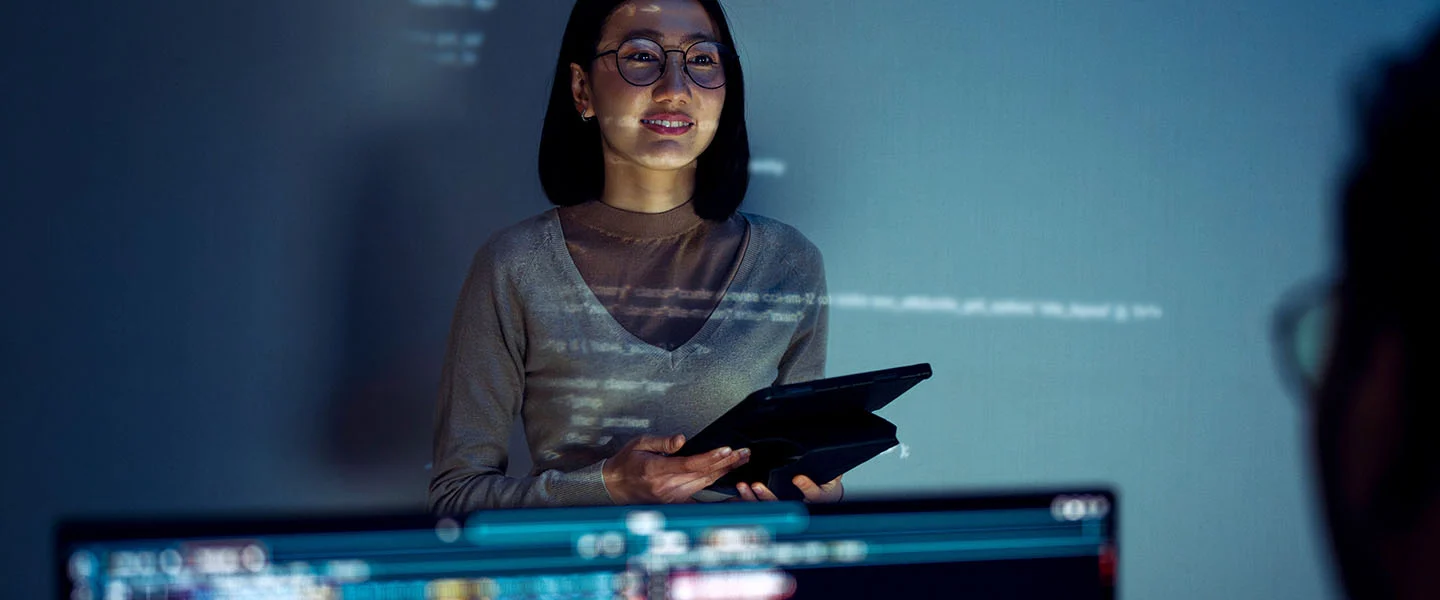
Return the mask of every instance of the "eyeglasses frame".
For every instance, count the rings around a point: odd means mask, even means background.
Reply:
[[[714,40],[698,40],[683,49],[666,49],[657,41],[644,37],[636,37],[625,40],[615,49],[597,54],[592,58],[592,62],[608,55],[614,55],[616,70],[626,82],[635,87],[646,87],[662,80],[668,68],[668,54],[677,52],[682,54],[682,70],[690,81],[702,89],[713,90],[723,88],[728,82],[728,62],[722,64],[722,69],[726,70],[726,82],[714,87],[710,87],[700,84],[688,70],[688,52],[696,46],[703,43],[713,43],[721,49],[722,59],[730,59],[736,57],[735,52],[724,43]],[[658,46],[665,57],[660,61],[660,71],[655,80],[645,84],[638,84],[629,80],[625,75],[619,63],[619,50],[627,44],[637,40],[642,40],[650,42]]]
[[[1305,317],[1317,308],[1334,301],[1337,296],[1337,286],[1330,280],[1314,280],[1295,286],[1283,295],[1275,307],[1271,318],[1272,348],[1278,371],[1294,394],[1308,406],[1318,389],[1323,372],[1309,374],[1301,364],[1296,345],[1298,332]]]

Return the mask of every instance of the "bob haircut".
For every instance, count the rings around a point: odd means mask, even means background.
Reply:
[[[604,174],[601,135],[597,121],[582,121],[575,110],[571,89],[570,63],[579,64],[590,74],[603,27],[614,9],[625,0],[577,0],[569,18],[556,66],[539,149],[539,173],[543,189],[551,202],[559,206],[576,205],[601,196],[604,184]],[[706,219],[722,221],[732,216],[742,203],[748,187],[750,154],[744,111],[745,105],[744,79],[738,56],[726,62],[726,97],[715,136],[698,160],[693,205],[697,215]],[[735,45],[725,13],[717,0],[697,0],[717,26],[718,40],[734,51]]]

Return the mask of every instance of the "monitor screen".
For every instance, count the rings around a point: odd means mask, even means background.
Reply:
[[[1073,491],[843,502],[831,505],[779,502],[481,511],[460,520],[422,516],[66,521],[58,528],[57,559],[60,597],[76,599],[271,598],[371,600],[459,600],[515,598],[628,599],[936,598],[1114,598],[1116,565],[1116,504],[1108,491]]]

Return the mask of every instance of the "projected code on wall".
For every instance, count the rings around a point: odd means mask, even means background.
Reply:
[[[928,314],[965,318],[993,318],[1006,319],[1027,318],[1069,321],[1127,323],[1154,321],[1161,319],[1166,314],[1162,307],[1153,303],[1113,301],[1091,301],[1052,299],[1029,299],[911,295],[905,296],[841,293],[828,296],[830,306],[837,310],[865,310],[881,312]]]
[[[440,66],[458,68],[469,68],[479,64],[485,36],[482,26],[485,14],[494,10],[498,5],[498,0],[407,0],[409,5],[417,14],[415,20],[417,26],[404,32],[404,38],[424,60]]]

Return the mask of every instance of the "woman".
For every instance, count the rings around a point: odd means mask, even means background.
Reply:
[[[749,458],[749,450],[724,448],[691,457],[670,457],[693,435],[757,388],[823,377],[827,326],[823,267],[819,250],[794,229],[773,220],[736,212],[748,184],[748,139],[745,126],[743,76],[725,15],[716,0],[580,0],[573,9],[563,40],[540,146],[540,180],[556,208],[496,233],[477,253],[456,308],[438,403],[431,508],[441,513],[519,506],[685,502]],[[522,416],[534,467],[529,477],[506,477],[508,436],[515,417]],[[835,501],[844,493],[839,479],[820,485],[800,476],[795,482],[811,501]],[[739,485],[739,500],[774,500],[763,484]]]

